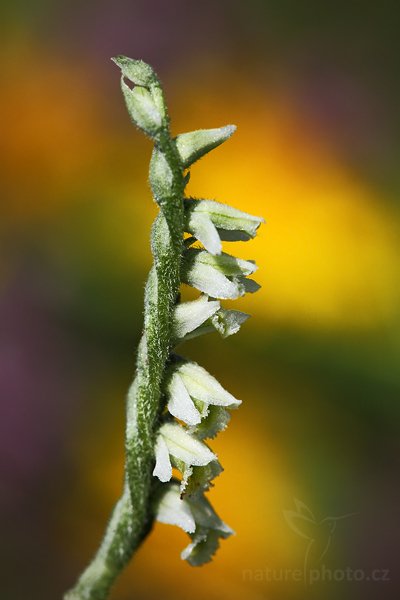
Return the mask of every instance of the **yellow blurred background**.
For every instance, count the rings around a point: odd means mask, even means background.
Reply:
[[[26,3],[4,4],[0,146],[3,189],[0,263],[1,343],[0,391],[1,397],[2,537],[3,597],[7,600],[59,599],[94,552],[121,486],[123,463],[124,396],[133,373],[134,351],[141,331],[143,286],[150,264],[149,229],[156,212],[146,180],[151,144],[131,126],[119,89],[119,74],[108,58],[121,53],[151,62],[164,82],[174,133],[234,123],[239,127],[233,138],[193,167],[189,194],[225,202],[267,219],[255,241],[225,245],[228,251],[257,261],[260,292],[233,303],[253,316],[237,336],[224,341],[213,335],[189,342],[183,350],[217,377],[243,404],[213,445],[225,469],[209,496],[220,515],[238,534],[223,543],[213,563],[195,570],[178,558],[187,536],[175,528],[158,524],[112,592],[112,600],[205,599],[397,598],[399,413],[399,188],[398,87],[393,84],[398,46],[392,11],[369,2],[359,9],[340,4],[247,1],[211,3],[131,1],[73,3],[38,1],[34,7]],[[309,564],[321,579],[315,582],[296,580],[296,569],[302,572],[309,542],[288,524],[284,511],[296,511],[296,498],[315,514],[315,545],[329,546],[324,556],[310,554]],[[326,520],[353,513],[330,530]],[[343,575],[345,569],[359,570],[361,580]],[[323,567],[339,575],[321,577]],[[370,574],[383,571],[376,582]]]

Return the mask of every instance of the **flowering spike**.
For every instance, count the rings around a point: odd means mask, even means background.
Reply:
[[[124,489],[114,509],[102,543],[95,556],[65,600],[90,599],[105,600],[112,583],[149,532],[156,514],[159,521],[179,526],[191,536],[191,542],[180,555],[194,566],[208,562],[218,547],[220,539],[229,537],[233,532],[217,515],[203,494],[223,469],[216,456],[204,441],[226,428],[230,418],[230,410],[238,407],[241,402],[223,388],[214,377],[197,364],[172,354],[174,345],[208,331],[218,331],[223,338],[236,333],[249,315],[222,307],[218,299],[233,299],[258,289],[258,284],[247,277],[256,271],[255,262],[243,260],[222,252],[222,240],[245,240],[254,237],[263,219],[211,200],[185,199],[185,187],[189,180],[188,168],[197,160],[229,138],[235,130],[234,126],[194,131],[171,138],[167,109],[160,82],[153,69],[143,61],[117,56],[113,60],[121,70],[121,86],[129,113],[134,123],[154,141],[149,177],[153,197],[159,208],[151,233],[151,249],[154,259],[145,288],[145,307],[143,335],[139,344],[136,374],[127,396],[126,451]],[[179,304],[181,283],[194,286],[204,293],[196,300]],[[174,467],[181,473],[181,481],[172,480]]]
[[[236,129],[235,125],[228,125],[220,128],[198,130],[178,135],[176,138],[176,145],[183,167],[187,168],[203,156],[229,139]]]

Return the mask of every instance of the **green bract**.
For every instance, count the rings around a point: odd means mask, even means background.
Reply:
[[[65,600],[104,600],[114,580],[150,531],[155,519],[180,527],[190,535],[192,541],[182,552],[181,557],[195,566],[209,561],[219,545],[219,540],[230,536],[233,532],[217,515],[204,494],[223,469],[216,455],[206,442],[228,427],[231,409],[236,409],[241,403],[201,366],[174,353],[175,347],[190,339],[216,330],[224,338],[237,332],[250,315],[221,306],[221,300],[237,298],[258,289],[258,284],[248,277],[256,271],[255,262],[238,258],[222,251],[222,240],[247,240],[254,237],[263,219],[211,200],[185,198],[185,187],[189,179],[191,165],[228,139],[235,130],[234,126],[194,131],[176,136],[171,135],[167,110],[159,79],[151,67],[142,61],[119,56],[113,59],[121,71],[121,86],[130,118],[154,143],[149,172],[150,186],[159,211],[151,230],[151,247],[153,262],[145,288],[144,327],[137,354],[136,374],[128,393],[125,447],[126,453],[124,484],[122,494],[114,509],[102,542],[95,556]],[[193,285],[200,293],[198,298],[189,302],[179,303],[181,284]],[[173,468],[179,474],[180,480],[173,479]]]

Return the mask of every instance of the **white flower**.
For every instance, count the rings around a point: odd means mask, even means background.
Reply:
[[[236,409],[242,402],[225,390],[218,381],[203,368],[196,363],[182,360],[174,365],[167,386],[168,409],[170,413],[189,427],[188,431],[199,439],[213,438],[219,431],[223,431],[229,422],[230,416],[227,409]]]
[[[217,459],[216,455],[202,442],[187,432],[177,423],[165,423],[160,427],[155,449],[156,459],[156,464],[153,473],[153,475],[158,477],[161,481],[165,482],[170,480],[172,476],[172,470],[171,457],[176,459],[189,466],[203,466]]]
[[[185,423],[190,426],[195,426],[201,423],[201,420],[206,418],[210,411],[210,405],[228,408],[235,408],[240,405],[241,401],[225,390],[218,381],[203,368],[194,362],[185,361],[181,361],[172,367],[172,374],[167,386],[168,409],[171,414]]]
[[[182,281],[198,289],[209,296],[221,299],[235,299],[243,295],[248,291],[252,292],[259,288],[258,284],[246,279],[246,276],[255,272],[257,268],[254,262],[237,258],[225,253],[215,256],[206,251],[193,248],[190,248],[185,251],[182,273]]]
[[[244,212],[224,204],[211,200],[207,200],[185,199],[185,230],[195,236],[211,254],[220,254],[222,248],[221,244],[221,240],[227,240],[231,241],[240,240],[245,241],[255,237],[258,228],[264,219]]]
[[[227,538],[235,532],[221,520],[203,494],[190,498],[181,499],[178,485],[172,482],[167,488],[159,500],[156,510],[156,519],[162,523],[176,525],[180,527],[189,534],[193,541],[181,552],[181,558],[188,561],[193,566],[198,566],[210,561],[213,555],[219,546],[219,539]]]
[[[174,336],[177,338],[182,338],[200,326],[220,309],[220,303],[217,301],[209,301],[207,295],[201,295],[197,300],[178,304],[175,309],[174,318]]]
[[[190,396],[200,402],[206,405],[212,404],[229,408],[235,408],[241,404],[241,401],[237,399],[223,388],[219,382],[203,368],[196,363],[191,361],[182,361],[177,368],[177,372],[180,376]]]

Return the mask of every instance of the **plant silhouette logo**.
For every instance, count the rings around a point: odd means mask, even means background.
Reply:
[[[331,545],[333,537],[339,521],[346,519],[357,513],[351,513],[339,516],[329,516],[319,520],[314,515],[310,508],[304,502],[294,498],[295,510],[284,510],[283,513],[286,521],[290,528],[299,536],[307,540],[307,544],[304,562],[304,575],[306,580],[307,569],[309,565],[319,563],[327,553]]]

